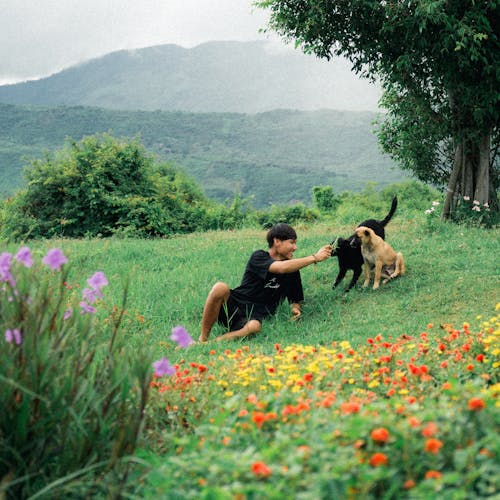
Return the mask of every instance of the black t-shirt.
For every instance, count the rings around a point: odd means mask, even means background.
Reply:
[[[274,261],[267,251],[261,250],[257,250],[251,256],[248,262],[240,285],[231,291],[231,296],[243,310],[247,310],[252,309],[252,317],[256,319],[262,319],[275,313],[277,307],[283,300],[287,299],[289,303],[293,303],[300,302],[304,300],[300,271],[284,274],[276,274],[269,272],[269,267]]]

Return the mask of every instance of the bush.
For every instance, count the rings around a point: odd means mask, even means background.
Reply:
[[[197,218],[192,217],[191,210],[206,209],[208,203],[197,186],[180,172],[168,165],[155,165],[152,159],[138,142],[133,140],[118,140],[107,134],[85,137],[78,143],[71,141],[62,150],[31,162],[26,171],[27,189],[19,193],[5,203],[0,220],[0,235],[5,238],[17,240],[33,237],[78,237],[109,236],[114,234],[149,237],[170,235],[176,233],[193,231],[199,228]]]
[[[129,469],[121,458],[134,452],[140,430],[149,389],[150,373],[149,364],[138,361],[127,352],[118,331],[123,311],[116,306],[104,329],[92,318],[102,304],[102,289],[107,283],[104,273],[96,272],[87,282],[90,286],[84,289],[80,298],[74,291],[78,289],[66,282],[65,255],[58,249],[51,249],[40,264],[34,261],[28,248],[24,247],[15,255],[5,252],[0,255],[0,324],[2,348],[0,352],[0,478],[0,497],[6,492],[8,498],[25,498],[34,494],[85,494],[102,489],[104,477],[111,475],[111,491],[117,495]]]
[[[256,214],[256,219],[259,225],[264,229],[268,229],[278,223],[286,223],[292,225],[303,222],[308,223],[313,222],[319,218],[318,212],[312,209],[308,208],[304,205],[300,203],[292,206],[272,206],[268,212],[261,212]]]

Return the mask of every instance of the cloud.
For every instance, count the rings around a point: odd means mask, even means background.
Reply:
[[[252,8],[252,0],[48,0],[3,0],[0,21],[0,83],[34,78],[51,74],[78,63],[116,50],[138,48],[167,43],[174,43],[188,48],[210,40],[255,40],[265,38],[258,30],[266,26],[267,12]]]

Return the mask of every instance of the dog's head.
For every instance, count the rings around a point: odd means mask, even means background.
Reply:
[[[353,236],[350,237],[346,239],[339,237],[337,241],[337,246],[333,249],[332,254],[332,256],[338,256],[345,255],[349,250],[352,245],[351,245],[353,238]]]
[[[353,240],[350,245],[354,247],[369,244],[374,234],[374,232],[372,229],[365,226],[361,226],[355,229]]]

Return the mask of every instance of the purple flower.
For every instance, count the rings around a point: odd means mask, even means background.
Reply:
[[[9,282],[12,288],[15,288],[16,283],[11,273],[11,262],[12,254],[7,252],[3,252],[0,256],[0,282]]]
[[[62,251],[58,248],[54,248],[48,251],[48,252],[42,260],[42,262],[54,270],[59,270],[62,265],[69,261],[64,255]]]
[[[106,286],[108,285],[108,281],[106,277],[103,272],[99,271],[95,272],[93,276],[87,280],[88,285],[94,289],[100,291],[102,287]]]
[[[175,341],[180,347],[187,348],[191,344],[195,342],[183,326],[177,326],[172,329],[171,339]]]
[[[92,304],[97,300],[98,296],[102,298],[102,294],[97,290],[86,288],[82,291],[82,293],[84,300],[91,304]]]
[[[79,305],[81,309],[81,314],[89,313],[90,314],[94,314],[96,311],[96,309],[88,304],[87,302],[83,301],[82,300],[79,304]]]
[[[11,330],[10,329],[6,330],[5,335],[6,340],[8,343],[12,343],[14,341],[19,346],[22,342],[22,337],[21,333],[19,329],[15,329]]]
[[[70,306],[65,312],[63,316],[63,320],[65,320],[69,319],[72,315],[73,310],[72,309]]]
[[[15,256],[15,259],[26,267],[28,268],[32,267],[33,263],[33,259],[29,248],[27,247],[21,247]]]
[[[162,377],[167,375],[170,376],[175,374],[175,369],[169,362],[166,358],[162,358],[159,360],[154,362],[153,365],[154,371],[154,375],[158,377]]]

